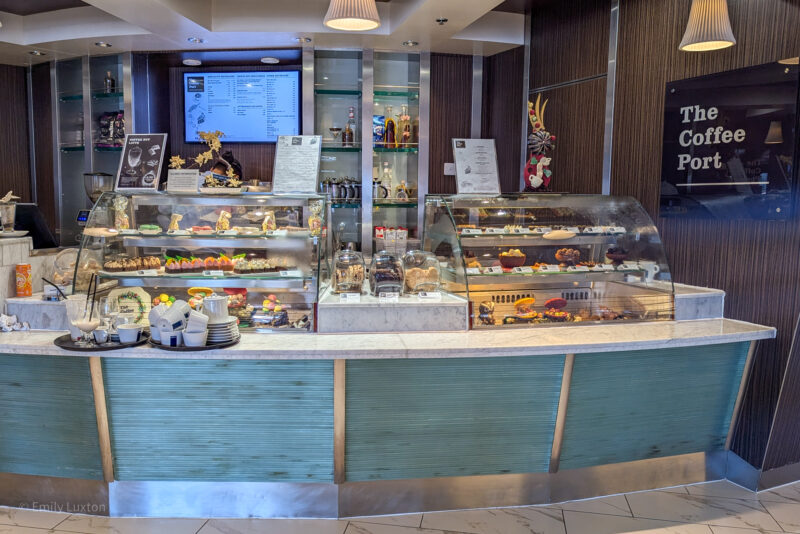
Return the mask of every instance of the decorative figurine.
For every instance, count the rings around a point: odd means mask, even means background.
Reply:
[[[114,219],[115,229],[119,231],[130,229],[130,222],[127,213],[127,209],[129,202],[129,198],[122,196],[116,196],[113,201],[113,205],[115,212]]]
[[[177,214],[172,214],[169,222],[168,231],[180,231],[179,222],[183,219],[183,215]]]
[[[494,325],[495,321],[494,316],[495,306],[494,302],[490,301],[484,301],[479,304],[479,319],[483,325]]]
[[[277,225],[276,223],[274,211],[266,211],[264,219],[262,223],[262,231],[266,232],[269,231],[273,231],[277,229]]]
[[[321,201],[317,201],[310,204],[310,208],[311,214],[308,219],[308,223],[310,231],[311,236],[318,236],[321,234],[322,224],[322,220],[321,216],[322,206]]]
[[[405,180],[401,180],[400,185],[396,186],[395,191],[395,199],[403,201],[408,201],[410,196],[408,188]]]
[[[222,210],[216,223],[216,230],[217,232],[229,230],[230,228],[230,223],[231,215],[228,211]]]
[[[541,94],[538,94],[535,105],[528,101],[529,116],[532,132],[528,137],[529,157],[525,170],[526,192],[543,192],[551,190],[550,185],[552,173],[548,166],[553,159],[546,154],[554,148],[555,136],[550,134],[545,128],[543,121],[543,116],[548,100],[541,104]]]

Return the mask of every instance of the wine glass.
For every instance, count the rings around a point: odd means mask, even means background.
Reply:
[[[100,324],[100,320],[97,315],[92,313],[91,306],[87,304],[87,300],[85,299],[66,300],[66,304],[67,314],[71,324],[80,330],[83,334],[82,340],[75,343],[81,347],[93,347],[94,343],[90,335]]]
[[[120,312],[118,299],[114,298],[104,297],[98,301],[98,308],[99,316],[103,319],[105,327],[109,329],[115,328],[115,324]]]
[[[334,142],[338,139],[342,129],[339,127],[334,126],[334,127],[329,128],[330,131],[332,135]]]

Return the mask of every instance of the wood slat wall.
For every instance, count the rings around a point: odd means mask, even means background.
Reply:
[[[455,176],[444,176],[443,169],[445,162],[453,162],[451,139],[458,137],[470,137],[472,88],[472,56],[448,54],[431,54],[430,135],[429,178],[429,193],[436,194],[456,193]]]
[[[31,74],[32,84],[32,101],[34,118],[33,133],[36,150],[33,156],[36,174],[37,203],[42,212],[49,227],[54,233],[57,225],[57,202],[55,186],[53,143],[54,127],[53,129],[50,71],[50,62],[33,66]]]
[[[606,82],[606,78],[602,77],[581,83],[564,86],[541,93],[533,93],[530,100],[535,101],[538,94],[542,94],[542,102],[549,100],[543,118],[547,129],[556,136],[555,147],[551,154],[553,159],[549,167],[553,170],[553,190],[574,193],[591,193],[598,194],[602,192],[602,175]],[[572,147],[580,147],[579,153],[575,152]]]
[[[521,142],[519,138],[524,118],[522,109],[524,48],[519,47],[514,49],[486,58],[483,66],[484,80],[482,122],[482,138],[495,138],[501,186],[503,192],[519,192],[521,157]]]
[[[555,1],[543,6],[534,8],[531,18],[532,28],[530,77],[532,89],[538,88],[607,73],[608,52],[610,0],[582,0],[578,2]]]
[[[32,198],[28,128],[27,101],[27,77],[25,68],[7,65],[0,65],[0,138],[2,142],[0,146],[0,156],[3,162],[3,171],[0,175],[0,196],[11,190],[21,198],[21,202],[31,202]]]
[[[618,195],[631,195],[639,199],[653,216],[657,215],[660,189],[664,93],[666,82],[760,64],[798,55],[800,48],[800,1],[729,0],[730,17],[737,45],[726,50],[695,54],[680,52],[678,47],[688,16],[690,0],[636,0],[623,2],[620,12],[612,193]],[[761,466],[786,360],[794,322],[800,310],[800,256],[796,252],[800,243],[800,215],[796,214],[790,222],[673,220],[661,219],[658,223],[676,281],[718,288],[727,291],[725,316],[778,327],[778,340],[761,343],[745,397],[733,447],[734,451],[754,466]],[[770,451],[770,465],[783,461],[800,459],[800,448],[796,445],[800,436],[795,415],[800,407],[800,398],[796,397],[785,407],[790,410],[782,423],[795,425],[790,435],[781,435],[781,443],[771,443],[771,448],[790,448],[792,454]],[[785,386],[798,391],[798,377],[793,373],[794,381]],[[769,261],[769,271],[763,268],[765,261]]]

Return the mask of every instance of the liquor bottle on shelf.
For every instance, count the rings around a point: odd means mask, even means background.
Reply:
[[[390,105],[385,107],[384,141],[384,146],[387,148],[397,148],[397,125],[392,113],[393,109]]]
[[[410,147],[412,143],[411,122],[409,112],[408,105],[404,104],[401,107],[401,111],[398,116],[397,127],[399,133],[398,146],[403,148]]]
[[[110,70],[106,72],[105,77],[103,81],[104,93],[115,93],[115,81]]]
[[[348,117],[343,134],[342,139],[343,146],[351,147],[354,146],[355,138],[355,130],[356,126],[355,113],[355,107],[348,107]]]
[[[392,170],[388,162],[383,162],[383,169],[381,177],[381,182],[388,192],[388,196],[392,196],[393,189],[392,185],[393,181],[393,177]]]

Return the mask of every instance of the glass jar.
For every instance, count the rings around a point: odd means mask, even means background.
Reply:
[[[370,289],[373,295],[379,296],[382,293],[396,293],[403,294],[404,276],[403,265],[400,259],[396,256],[384,250],[374,254],[370,271]]]
[[[436,291],[440,288],[440,266],[439,262],[434,254],[420,250],[411,250],[404,255],[403,259],[405,278],[405,291],[408,293],[414,293]]]
[[[333,291],[336,293],[361,293],[366,271],[363,256],[360,252],[349,250],[341,250],[336,253],[334,261],[334,268]]]

